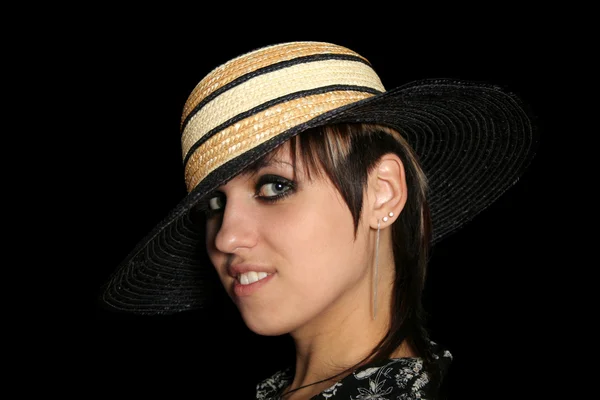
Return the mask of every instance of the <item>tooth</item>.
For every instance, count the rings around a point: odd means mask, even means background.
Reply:
[[[249,283],[253,283],[259,280],[257,273],[258,272],[252,271],[251,271],[247,273]]]
[[[268,276],[268,273],[264,272],[260,272],[250,271],[249,272],[238,275],[238,280],[241,284],[246,285],[256,282]]]

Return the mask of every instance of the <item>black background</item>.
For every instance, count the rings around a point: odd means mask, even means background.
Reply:
[[[394,26],[364,22],[351,27],[340,21],[320,30],[280,26],[276,29],[253,30],[253,23],[212,29],[199,22],[178,30],[158,22],[111,19],[103,32],[87,42],[86,65],[94,77],[92,84],[87,79],[80,90],[93,100],[87,131],[93,132],[88,170],[94,183],[94,201],[88,212],[93,216],[95,237],[82,248],[92,261],[89,315],[96,319],[90,356],[101,368],[92,376],[95,390],[110,393],[123,393],[137,396],[163,394],[173,398],[211,398],[210,393],[222,393],[221,398],[247,398],[257,380],[276,369],[291,353],[290,342],[284,338],[260,338],[246,331],[238,319],[230,318],[204,324],[199,313],[170,317],[125,317],[98,311],[93,303],[99,287],[128,252],[185,194],[179,142],[179,120],[185,100],[198,81],[213,68],[235,56],[261,46],[289,40],[324,40],[346,45],[369,59],[388,89],[414,79],[434,77],[474,79],[498,83],[523,96],[537,116],[542,139],[537,158],[516,185],[472,222],[440,243],[433,251],[425,297],[432,337],[450,349],[454,356],[447,387],[450,398],[523,398],[539,392],[548,379],[541,371],[548,341],[543,338],[549,315],[561,306],[550,295],[551,265],[560,262],[552,253],[555,232],[547,211],[547,200],[556,194],[553,151],[558,145],[558,129],[553,125],[554,91],[546,82],[548,74],[561,81],[564,73],[554,61],[568,56],[555,29],[508,19],[496,22],[482,19],[458,21],[433,33],[430,25],[406,30],[397,20]]]

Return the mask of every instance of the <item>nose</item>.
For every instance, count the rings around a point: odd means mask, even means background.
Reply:
[[[220,221],[216,228],[216,234],[214,240],[214,245],[217,250],[223,253],[231,254],[254,247],[257,242],[257,236],[256,210],[253,210],[252,204],[254,200],[253,198],[246,198],[246,196],[229,197],[224,208]]]

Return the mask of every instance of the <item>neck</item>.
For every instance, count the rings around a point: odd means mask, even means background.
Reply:
[[[295,343],[296,351],[296,362],[295,375],[292,383],[286,390],[290,391],[307,385],[311,385],[292,393],[286,399],[301,398],[309,398],[308,393],[316,394],[331,386],[368,359],[374,348],[386,334],[389,327],[390,317],[391,285],[384,285],[380,282],[390,282],[389,278],[380,275],[378,293],[376,318],[373,318],[373,306],[371,301],[362,301],[352,307],[348,307],[346,302],[340,301],[341,306],[324,311],[314,323],[291,333]],[[359,295],[353,294],[353,298],[372,299],[372,280],[368,276]],[[313,384],[330,377],[335,377],[322,383]],[[389,271],[389,268],[380,268],[380,271]],[[384,259],[379,261],[385,263],[391,261]]]
[[[368,268],[357,287],[350,289],[327,309],[322,311],[317,318],[291,333],[296,349],[296,366],[293,381],[284,393],[289,393],[285,399],[309,398],[330,387],[335,383],[369,360],[373,350],[385,336],[389,330],[393,286],[395,270],[390,238],[386,238],[390,240],[381,240],[377,278],[376,315],[373,309],[374,277],[373,268]],[[405,349],[397,349],[391,356],[412,355]]]

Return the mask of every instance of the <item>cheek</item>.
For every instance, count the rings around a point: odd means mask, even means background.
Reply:
[[[282,249],[282,254],[294,270],[286,272],[296,275],[303,275],[297,279],[314,281],[316,279],[338,274],[336,268],[345,264],[354,257],[355,248],[353,219],[347,207],[341,203],[322,200],[314,204],[309,204],[300,211],[296,208],[288,214],[282,215],[278,221],[271,221],[271,239],[274,248]]]

